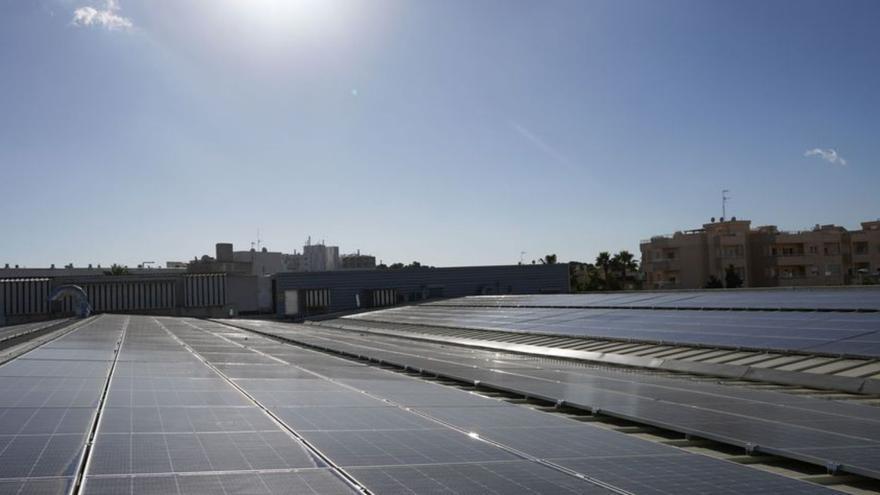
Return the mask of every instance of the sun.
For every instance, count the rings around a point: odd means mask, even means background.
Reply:
[[[292,32],[302,34],[321,32],[332,28],[339,23],[344,13],[342,7],[344,2],[333,0],[226,0],[227,8],[244,23],[263,30]]]

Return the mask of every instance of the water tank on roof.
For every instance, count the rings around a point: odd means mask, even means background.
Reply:
[[[230,243],[216,243],[216,260],[219,262],[233,262],[233,245]]]

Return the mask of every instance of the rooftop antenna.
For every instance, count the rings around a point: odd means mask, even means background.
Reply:
[[[261,247],[260,231],[258,228],[257,233],[257,242],[256,240],[257,247],[257,251],[260,251]]]
[[[722,191],[722,222],[726,217],[726,206],[727,202],[730,198],[731,197],[727,195],[730,191],[726,189],[725,189],[723,190]]]

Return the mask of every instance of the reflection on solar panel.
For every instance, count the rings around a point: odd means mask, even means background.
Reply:
[[[880,313],[721,311],[695,311],[628,309],[587,309],[512,307],[445,307],[429,304],[382,310],[350,316],[345,318],[374,322],[427,325],[446,327],[601,338],[733,348],[761,349],[880,357]]]
[[[754,290],[745,289],[730,291],[711,290],[707,291],[646,291],[576,294],[473,296],[425,304],[430,306],[521,307],[559,307],[582,308],[596,307],[655,308],[684,309],[692,308],[713,309],[734,309],[841,310],[880,310],[880,289],[873,287],[815,288],[760,289]]]
[[[0,493],[171,494],[209,493],[244,494],[306,493],[327,494],[355,493],[358,486],[373,493],[623,493],[696,493],[721,480],[732,491],[755,493],[833,493],[822,487],[701,456],[579,422],[271,340],[211,322],[174,318],[101,316],[82,327],[0,367]],[[408,355],[417,366],[438,366],[453,372],[495,373],[470,364],[481,360],[426,346]],[[338,345],[391,357],[416,348],[394,342],[339,339]],[[623,465],[639,465],[641,459],[656,459],[663,470],[644,467],[627,473]],[[312,330],[307,339],[324,342],[329,340]],[[542,381],[537,377],[508,375],[520,380]]]
[[[512,486],[520,486],[519,491],[532,487],[552,493],[581,492],[560,474],[566,472],[563,463],[596,458],[624,464],[632,459],[660,457],[674,459],[666,462],[687,464],[693,455],[680,450],[523,407],[368,367],[361,376],[342,377],[333,381],[386,400],[389,407],[353,408],[324,415],[307,408],[280,408],[280,414],[306,438],[375,493],[416,493],[449,490],[453,493],[508,493]],[[717,480],[729,479],[739,484],[751,483],[757,493],[832,493],[827,489],[768,474],[752,477],[751,469],[718,460],[701,458],[699,462],[706,462],[700,473],[689,473],[699,490],[689,491],[684,476],[669,476],[665,479],[650,470],[632,477],[634,482],[653,487],[651,493],[706,493],[705,487]],[[359,352],[363,355],[397,355],[398,349],[381,339],[372,346],[370,337],[352,340],[353,334],[293,325],[253,322],[261,331],[295,338],[311,344],[332,342],[334,347]],[[608,483],[614,474],[606,472],[600,476],[585,463],[575,470],[604,486],[623,484]],[[426,357],[439,348],[401,340],[400,346],[415,345],[407,357]],[[400,414],[417,412],[418,421],[402,420]],[[477,439],[486,440],[503,450],[491,450]],[[544,459],[538,464],[524,463],[522,459]],[[444,426],[453,428],[459,436],[451,436]],[[430,358],[418,364],[438,363]],[[479,371],[469,364],[458,367]],[[277,355],[273,348],[265,353]],[[354,419],[345,421],[348,412]]]
[[[722,441],[769,453],[779,454],[823,465],[840,465],[843,470],[880,478],[880,458],[874,454],[880,450],[880,416],[873,407],[831,402],[767,391],[745,390],[707,383],[684,381],[658,376],[573,366],[564,364],[528,366],[523,357],[506,363],[496,353],[441,346],[431,343],[289,324],[260,324],[259,330],[307,344],[352,354],[368,356],[401,366],[407,366],[471,382],[475,381],[501,389],[581,407]],[[626,451],[625,441],[610,440],[604,448],[602,439],[584,440],[568,448],[565,439],[579,437],[556,425],[537,434],[535,425],[528,431],[493,425],[492,418],[468,411],[430,407],[423,409],[446,421],[455,422],[516,448],[527,448],[540,458],[589,457],[587,445],[599,446],[598,452]],[[491,369],[505,364],[510,365],[502,370]]]

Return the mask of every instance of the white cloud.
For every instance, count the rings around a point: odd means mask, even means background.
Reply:
[[[830,148],[825,150],[817,148],[806,150],[803,156],[808,157],[818,156],[829,163],[843,166],[847,165],[847,161],[841,156],[838,153],[835,149]]]
[[[102,8],[96,8],[92,6],[86,6],[75,9],[72,23],[77,26],[96,26],[105,28],[109,30],[123,30],[133,28],[133,23],[129,18],[119,15],[118,12],[120,8],[117,0],[106,0]]]

